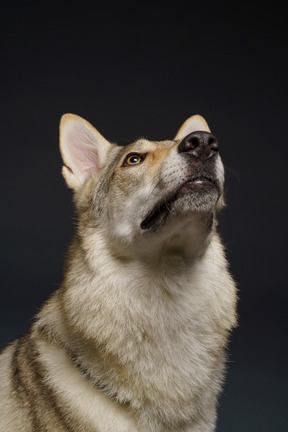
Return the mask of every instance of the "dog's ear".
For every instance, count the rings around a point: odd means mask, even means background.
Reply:
[[[97,173],[104,165],[109,151],[113,145],[108,142],[90,123],[78,116],[73,114],[66,114],[62,116],[60,124],[60,149],[64,165],[62,169],[62,173],[68,186],[75,190],[82,185],[86,178],[93,173]]]
[[[207,123],[203,117],[199,115],[194,115],[186,120],[181,127],[177,133],[174,139],[177,140],[182,139],[189,134],[195,131],[202,131],[211,132]]]

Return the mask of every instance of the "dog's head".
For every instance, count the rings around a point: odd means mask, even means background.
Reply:
[[[182,126],[173,140],[153,141],[142,139],[123,147],[108,142],[96,129],[83,119],[70,113],[62,117],[60,127],[60,147],[64,163],[62,172],[69,187],[74,190],[76,206],[79,211],[80,223],[102,232],[109,240],[109,244],[114,242],[126,249],[135,244],[150,245],[152,236],[157,237],[158,244],[171,238],[186,239],[197,231],[211,231],[216,210],[223,205],[224,168],[221,161],[217,139],[211,133],[206,121],[199,115],[190,117]]]

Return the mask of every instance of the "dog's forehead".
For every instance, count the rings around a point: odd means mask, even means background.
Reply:
[[[155,151],[159,149],[166,149],[168,150],[175,146],[176,141],[172,140],[153,141],[143,138],[139,138],[139,139],[132,143],[125,146],[126,151],[131,151],[148,152]]]

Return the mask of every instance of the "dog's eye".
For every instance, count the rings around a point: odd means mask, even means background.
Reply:
[[[146,155],[142,154],[135,153],[131,153],[127,155],[123,162],[122,167],[125,167],[137,165],[143,162],[145,158]]]

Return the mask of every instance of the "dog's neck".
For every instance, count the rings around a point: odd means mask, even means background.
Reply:
[[[82,235],[80,229],[80,241],[84,251],[91,252],[91,245],[93,242],[93,250],[96,252],[100,244],[102,257],[98,257],[97,253],[93,254],[86,253],[85,257],[90,267],[99,270],[99,262],[104,258],[103,254],[107,253],[107,258],[118,261],[127,263],[133,261],[154,267],[163,266],[166,261],[169,268],[173,264],[177,267],[178,263],[183,262],[187,265],[192,265],[194,261],[202,257],[210,243],[215,229],[215,219],[213,214],[205,214],[197,213],[192,216],[185,218],[175,222],[161,231],[147,233],[139,232],[128,238],[123,239],[116,234],[105,229],[94,232],[91,228],[88,233],[86,229],[83,230]]]
[[[170,267],[173,262],[177,263],[182,261],[188,265],[192,265],[194,261],[199,259],[205,252],[210,243],[214,229],[214,224],[213,215],[194,214],[192,218],[188,218],[178,222],[175,222],[169,229],[155,237],[151,234],[151,238],[147,237],[147,240],[142,243],[142,247],[138,248],[138,256],[142,259],[157,264],[167,261],[167,262]]]

